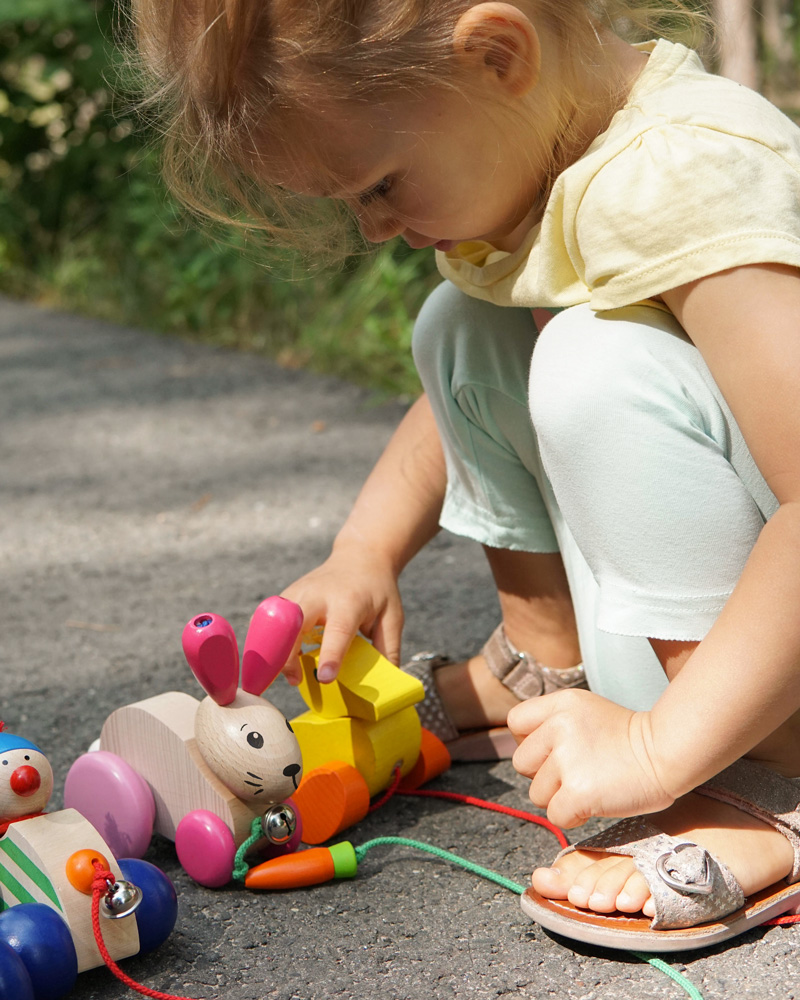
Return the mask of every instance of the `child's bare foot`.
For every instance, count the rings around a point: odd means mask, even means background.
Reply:
[[[691,792],[665,811],[646,817],[657,827],[670,835],[697,843],[729,867],[747,896],[766,887],[790,874],[793,864],[793,850],[789,841],[774,829],[734,807]],[[619,911],[631,914],[641,912],[650,917],[654,916],[654,907],[647,884],[630,857],[587,851],[575,851],[559,859],[556,867],[536,869],[532,876],[533,887],[543,896],[554,899],[565,899],[574,905],[601,913]]]

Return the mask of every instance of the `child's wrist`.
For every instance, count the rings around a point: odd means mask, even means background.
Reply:
[[[657,704],[650,712],[640,713],[645,716],[644,729],[646,736],[647,752],[659,781],[674,800],[689,793],[717,772],[709,769],[708,742],[703,732],[697,733],[693,732],[690,720],[684,719],[677,725],[666,717]]]
[[[353,532],[343,529],[335,538],[332,547],[332,555],[336,557],[344,557],[350,562],[357,561],[367,563],[372,567],[378,567],[389,574],[396,580],[403,566],[398,566],[398,561],[383,543],[384,539],[371,539],[358,532]]]

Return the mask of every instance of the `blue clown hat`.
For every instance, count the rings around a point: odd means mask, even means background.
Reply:
[[[30,741],[18,736],[4,731],[4,727],[2,722],[0,722],[0,754],[20,749],[27,749],[42,753],[39,747]]]

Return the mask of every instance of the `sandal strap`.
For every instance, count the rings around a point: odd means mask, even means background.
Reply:
[[[633,817],[621,821],[597,835],[573,845],[560,853],[557,859],[575,850],[592,851],[629,856],[646,881],[654,901],[655,915],[651,925],[653,929],[669,929],[684,928],[720,918],[740,908],[744,903],[744,892],[730,869],[703,848],[687,840],[680,840],[660,831],[644,817]]]
[[[445,743],[453,741],[461,734],[449,715],[439,693],[433,676],[436,669],[452,661],[445,655],[429,652],[421,652],[414,655],[409,662],[402,666],[403,671],[419,680],[422,684],[425,692],[423,700],[415,705],[422,726],[427,729]]]
[[[545,666],[526,653],[521,653],[515,650],[508,641],[502,622],[492,634],[482,649],[482,653],[492,674],[496,677],[520,700],[524,700],[561,689],[587,686],[583,665],[561,670]]]
[[[544,666],[527,654],[518,652],[511,647],[501,623],[493,632],[481,651],[492,673],[519,699],[523,700],[563,688],[587,686],[582,665],[565,670],[558,670]],[[434,675],[437,668],[453,662],[448,656],[432,652],[419,652],[401,668],[422,683],[425,693],[424,699],[415,705],[422,725],[446,744],[462,735],[447,711],[437,688]]]
[[[703,785],[694,790],[701,794],[732,805],[771,826],[786,837],[792,845],[794,852],[794,863],[792,873],[786,878],[789,885],[800,881],[800,779],[787,778],[764,766],[748,759],[740,759]]]

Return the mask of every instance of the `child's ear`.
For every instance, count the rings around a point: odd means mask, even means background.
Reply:
[[[512,96],[521,97],[537,84],[541,63],[541,51],[538,33],[527,16],[511,3],[485,2],[474,5],[461,16],[454,29],[453,44],[459,58],[473,63],[473,71],[480,67],[480,71],[491,76],[493,81],[498,83]]]

